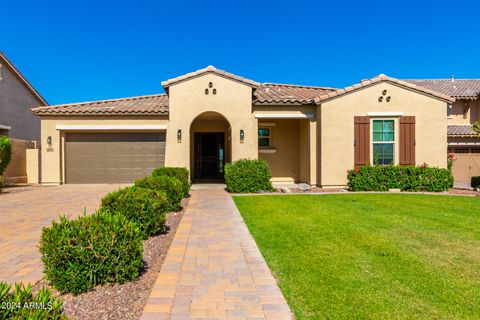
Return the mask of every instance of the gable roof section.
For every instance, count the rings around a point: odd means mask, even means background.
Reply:
[[[212,73],[225,78],[242,83],[253,88],[257,88],[260,84],[257,82],[227,72],[223,70],[218,69],[211,65],[206,68],[202,69],[177,77],[161,82],[166,91],[172,85],[189,80],[190,79],[195,78],[201,76],[205,74]]]
[[[168,97],[164,94],[159,94],[155,95],[139,96],[134,97],[86,102],[67,104],[39,107],[31,109],[35,115],[119,115],[168,115]]]
[[[257,88],[254,93],[253,103],[256,105],[283,104],[314,104],[314,98],[323,94],[335,91],[337,89],[323,87],[294,85],[286,84],[264,83]]]
[[[416,85],[408,82],[389,77],[383,74],[381,74],[371,79],[363,80],[359,83],[346,87],[342,89],[338,89],[334,91],[326,93],[315,98],[314,100],[316,104],[320,104],[325,101],[333,99],[358,90],[364,88],[374,85],[381,82],[386,82],[394,84],[429,96],[443,101],[453,103],[455,99],[447,95],[422,87]]]
[[[478,99],[480,96],[480,79],[410,79],[405,81],[437,92],[459,99]]]
[[[6,56],[3,52],[0,51],[0,64],[3,65],[3,64],[19,79],[30,93],[35,96],[36,99],[40,101],[40,104],[45,105],[49,105],[46,101],[40,94],[31,84],[20,72]]]

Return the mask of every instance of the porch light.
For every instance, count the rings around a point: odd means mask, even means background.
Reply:
[[[53,137],[49,136],[47,138],[47,144],[48,146],[52,146],[52,138]]]
[[[240,131],[240,143],[244,143],[244,138],[245,136],[244,131],[242,128]]]
[[[181,129],[178,129],[177,134],[177,142],[180,143],[181,143],[182,139],[182,133]]]

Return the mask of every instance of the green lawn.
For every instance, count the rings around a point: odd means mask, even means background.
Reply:
[[[480,199],[463,197],[392,194],[346,194],[342,195],[254,196],[238,196],[233,198],[275,277],[279,279],[279,285],[297,319],[480,319]]]

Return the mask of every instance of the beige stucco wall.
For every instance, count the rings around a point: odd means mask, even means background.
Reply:
[[[64,148],[65,131],[56,130],[57,125],[138,125],[166,125],[168,122],[168,118],[163,116],[97,116],[85,116],[81,117],[77,116],[45,116],[41,118],[41,144],[42,148],[41,153],[41,182],[44,184],[58,184],[64,182],[64,156],[63,152]],[[47,146],[47,137],[52,136],[52,146]]]
[[[320,107],[320,111],[322,124],[321,129],[321,146],[320,150],[321,164],[321,186],[345,186],[347,182],[347,171],[353,168],[354,162],[354,116],[367,116],[367,112],[402,112],[404,116],[416,116],[416,164],[426,163],[431,166],[446,168],[447,142],[447,121],[445,112],[447,103],[389,83],[382,82],[372,86],[361,89],[323,103]],[[391,100],[388,104],[385,99],[380,103],[378,99],[384,89],[388,90],[386,96],[391,96]],[[396,123],[397,142],[399,133],[398,126],[398,117],[395,117]],[[398,143],[396,143],[396,152],[395,159],[398,164]]]
[[[300,157],[299,130],[299,120],[295,119],[286,119],[278,120],[265,122],[260,121],[258,125],[260,127],[265,127],[271,129],[272,143],[272,148],[263,150],[259,148],[259,158],[266,160],[269,164],[271,170],[273,182],[282,182],[289,183],[298,182],[300,177],[300,165],[299,161]],[[269,123],[269,122],[275,125],[265,125],[261,123]],[[263,153],[271,151],[275,153]]]
[[[205,112],[213,111],[222,115],[229,122],[231,129],[231,160],[234,161],[243,158],[257,159],[258,155],[257,136],[257,122],[252,113],[252,88],[241,83],[209,73],[172,85],[169,89],[169,104],[170,112],[169,117],[170,121],[167,130],[166,165],[171,166],[191,167],[190,148],[190,131],[191,125],[195,118]],[[182,143],[177,142],[177,130],[182,130]],[[244,142],[240,143],[240,130],[244,130],[245,136]],[[209,95],[205,95],[205,89],[209,89]],[[213,87],[209,88],[209,82],[213,83]],[[216,88],[216,94],[211,93]]]
[[[476,121],[480,120],[480,114],[479,110],[480,106],[480,100],[458,100],[453,103],[451,108],[447,111],[447,125],[468,125],[472,124]]]

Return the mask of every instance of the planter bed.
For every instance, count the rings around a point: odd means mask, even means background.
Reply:
[[[64,309],[65,313],[69,318],[81,320],[102,319],[139,319],[154,284],[183,215],[188,202],[188,198],[182,200],[182,210],[178,212],[172,212],[168,214],[167,224],[170,229],[168,233],[152,237],[144,241],[144,257],[145,267],[141,275],[137,280],[123,284],[113,284],[102,286],[97,286],[94,290],[74,296],[70,294],[60,295],[64,302]],[[44,279],[34,286],[34,292],[48,285]]]

